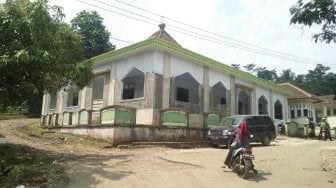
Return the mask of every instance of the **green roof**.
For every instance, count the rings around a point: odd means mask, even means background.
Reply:
[[[111,58],[121,56],[145,48],[155,46],[163,48],[196,60],[204,64],[219,70],[224,70],[228,72],[233,75],[253,81],[267,88],[286,94],[292,94],[288,89],[270,82],[250,74],[227,65],[199,54],[177,45],[171,43],[160,38],[156,37],[152,37],[145,40],[131,45],[114,51],[108,52],[92,58],[91,59],[92,63],[97,63],[102,62]]]

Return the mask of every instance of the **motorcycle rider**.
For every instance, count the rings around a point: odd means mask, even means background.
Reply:
[[[310,131],[309,136],[309,137],[314,138],[315,136],[315,126],[313,120],[313,118],[308,118]]]
[[[327,121],[326,120],[326,116],[324,119],[323,117],[320,124],[320,128],[319,139],[323,138],[322,137],[322,131],[320,131],[324,128],[325,129],[327,138],[329,137],[330,141],[332,141],[330,130],[330,127]]]
[[[231,165],[230,164],[230,162],[234,149],[241,147],[248,147],[250,143],[250,132],[248,129],[247,123],[246,121],[242,121],[239,125],[235,135],[232,142],[231,146],[234,145],[238,144],[238,147],[230,147],[229,145],[229,151],[225,159],[224,164],[227,166]]]

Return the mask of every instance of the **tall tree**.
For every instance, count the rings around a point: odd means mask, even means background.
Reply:
[[[277,78],[277,74],[275,69],[271,70],[269,70],[265,67],[258,67],[254,69],[254,73],[255,71],[258,77],[272,82],[276,82]]]
[[[44,91],[54,91],[71,82],[75,83],[81,88],[91,80],[91,65],[88,61],[83,62],[83,51],[80,42],[80,36],[74,32],[70,27],[62,21],[64,15],[61,11],[60,7],[53,6],[49,6],[47,0],[37,0],[32,2],[28,0],[7,0],[5,3],[0,5],[0,78],[0,105],[3,109],[10,105],[19,105],[23,103],[34,104],[38,104],[37,109],[31,106],[30,112],[38,112],[41,107],[42,95]]]
[[[240,64],[231,64],[232,67],[236,69],[240,70]]]
[[[84,47],[85,53],[86,58],[90,58],[114,49],[116,47],[109,42],[110,32],[106,30],[105,26],[103,24],[103,19],[96,11],[92,11],[90,12],[85,10],[80,12],[79,12],[75,18],[71,21],[72,26],[82,37],[81,43]]]
[[[282,70],[282,71],[278,77],[277,82],[280,83],[294,83],[295,77],[295,73],[290,70],[292,69],[285,69],[287,70]]]
[[[302,0],[298,0],[297,3],[290,8],[291,19],[290,22],[292,24],[302,24],[309,27],[315,24],[322,25],[321,32],[313,35],[315,42],[319,41],[323,41],[329,43],[332,41],[336,44],[336,3],[332,0],[311,0],[305,3],[302,2]]]
[[[321,65],[322,64],[317,64],[314,70],[309,70],[305,80],[305,86],[307,90],[317,95],[324,95],[331,94],[332,92],[332,88],[328,87],[328,83],[326,81],[327,71],[331,68]]]
[[[251,73],[253,73],[254,70],[256,65],[253,63],[249,63],[251,64],[248,64],[244,66],[245,70]]]

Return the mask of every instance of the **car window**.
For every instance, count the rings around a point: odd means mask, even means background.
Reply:
[[[256,121],[255,117],[248,117],[245,121],[247,122],[248,126],[253,126],[257,125],[257,121]]]
[[[223,119],[221,123],[221,126],[223,126],[227,128],[231,126],[236,126],[241,122],[244,117],[242,116],[231,116],[233,117],[228,117]]]

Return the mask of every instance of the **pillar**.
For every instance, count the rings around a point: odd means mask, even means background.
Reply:
[[[270,103],[269,107],[270,105],[269,112],[270,116],[273,120],[274,118],[274,108],[273,97],[273,93],[271,89],[269,89],[269,105]]]
[[[229,115],[236,115],[237,113],[237,96],[236,92],[235,77],[234,75],[230,75],[230,89],[231,87],[230,94],[230,101],[231,99],[230,110],[231,114]]]
[[[204,66],[203,69],[203,111],[204,113],[208,113],[209,111],[210,98],[209,83],[209,67]]]
[[[169,108],[170,100],[170,91],[171,91],[170,87],[171,83],[170,84],[171,68],[171,56],[169,53],[165,52],[163,54],[163,76],[162,91],[163,89],[162,96],[162,109],[164,109]]]

